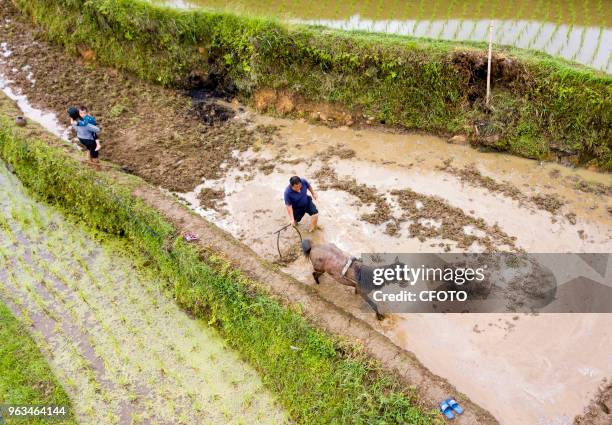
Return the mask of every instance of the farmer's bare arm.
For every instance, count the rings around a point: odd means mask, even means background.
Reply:
[[[309,185],[308,189],[312,195],[313,199],[317,200],[317,195],[316,195],[314,190],[311,183],[310,185],[309,183]]]
[[[293,214],[293,210],[291,205],[286,205],[288,214],[290,220],[290,224],[295,225],[295,220]]]

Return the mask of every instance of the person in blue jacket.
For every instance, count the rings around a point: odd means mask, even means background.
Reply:
[[[93,124],[95,121],[91,115],[86,120],[87,113],[85,108],[85,114],[82,116],[80,112],[77,108],[72,107],[67,111],[71,119],[71,124],[76,133],[79,142],[86,148],[89,153],[90,161],[97,164],[99,155],[98,151],[100,150],[101,146],[99,141],[97,140],[100,129],[97,125]]]

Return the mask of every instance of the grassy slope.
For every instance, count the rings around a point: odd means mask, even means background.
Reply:
[[[28,334],[27,328],[13,316],[10,310],[0,301],[0,404],[15,404],[56,405],[65,406],[71,412],[71,401],[55,377],[44,357]],[[48,419],[35,420],[28,420],[27,424],[36,424],[49,423]],[[71,418],[53,423],[76,424],[75,420]],[[15,423],[24,423],[22,420]]]
[[[17,115],[16,107],[0,96],[0,157],[11,165],[24,184],[39,196],[59,206],[71,216],[85,221],[99,231],[127,238],[146,263],[158,269],[161,276],[171,282],[175,298],[182,307],[216,327],[229,344],[243,355],[261,375],[265,385],[279,395],[282,404],[296,422],[308,424],[421,424],[434,423],[434,415],[419,408],[413,392],[402,387],[398,381],[361,352],[359,348],[337,340],[311,326],[297,310],[287,309],[267,294],[261,285],[251,281],[219,258],[202,256],[193,246],[184,242],[169,223],[158,213],[131,196],[130,185],[114,182],[103,175],[85,168],[61,148],[54,148],[37,139],[49,137],[43,133],[36,134],[33,124],[24,129],[18,129],[8,117]],[[301,347],[299,351],[292,350],[291,346]],[[141,182],[135,178],[131,182]]]
[[[329,102],[356,113],[371,115],[390,125],[441,133],[474,132],[473,123],[485,122],[487,131],[497,137],[487,142],[489,146],[532,158],[546,158],[552,149],[575,155],[575,162],[591,162],[612,170],[612,80],[610,76],[539,53],[508,48],[501,54],[512,58],[511,73],[493,75],[492,113],[483,106],[482,60],[486,46],[476,43],[456,43],[377,34],[353,33],[306,26],[288,26],[269,19],[247,17],[201,10],[181,11],[157,6],[138,0],[101,0],[94,2],[79,0],[14,0],[19,8],[43,28],[50,39],[74,52],[92,50],[99,62],[132,72],[146,79],[173,86],[184,86],[190,75],[204,76],[211,71],[229,77],[236,85],[241,95],[248,99],[260,88],[270,87],[295,93],[308,100]],[[467,51],[475,60],[465,62],[457,55]]]

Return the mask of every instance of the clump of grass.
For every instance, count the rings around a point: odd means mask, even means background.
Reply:
[[[116,118],[117,117],[118,117],[126,111],[127,109],[126,107],[120,104],[116,104],[111,108],[110,113],[111,116]]]

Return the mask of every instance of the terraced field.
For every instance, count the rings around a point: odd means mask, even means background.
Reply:
[[[165,284],[127,255],[119,242],[94,240],[80,227],[66,221],[60,213],[29,198],[18,180],[0,162],[0,297],[20,319],[29,326],[32,335],[70,396],[79,423],[90,424],[197,424],[287,423],[285,415],[262,385],[258,375],[225,346],[220,337],[205,324],[191,319],[176,306],[164,289]]]
[[[160,2],[180,7],[194,7],[199,6],[230,10],[235,12],[278,17],[292,21],[343,29],[390,33],[438,39],[453,40],[487,41],[490,22],[494,20],[494,43],[537,50],[612,73],[612,16],[608,11],[611,5],[607,0],[559,0],[551,1],[537,0],[460,2],[444,0],[427,1],[373,0],[358,1],[346,0],[321,2],[316,8],[311,7],[311,2],[301,0],[289,2],[278,0],[257,1],[239,0],[228,1],[210,0],[158,0]]]

